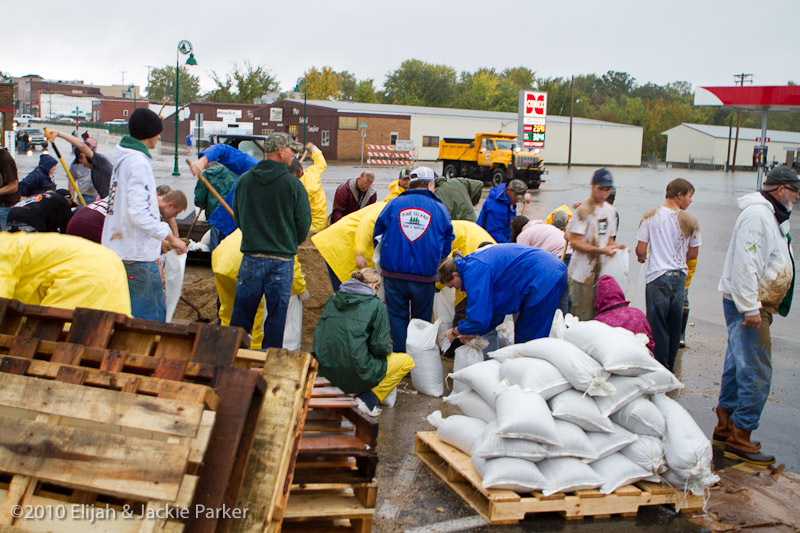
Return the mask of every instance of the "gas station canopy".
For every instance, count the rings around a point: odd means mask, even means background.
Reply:
[[[800,112],[800,86],[726,86],[724,87],[700,87],[696,88],[694,104],[700,106],[721,106],[744,110],[767,110],[773,112]]]

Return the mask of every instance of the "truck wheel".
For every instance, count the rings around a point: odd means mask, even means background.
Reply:
[[[539,188],[541,184],[540,180],[529,184],[529,189],[535,189],[533,190],[539,189]]]
[[[505,169],[497,168],[492,173],[492,185],[497,186],[505,181],[506,174]]]
[[[453,178],[458,176],[458,169],[456,165],[451,163],[452,164],[447,164],[444,168],[443,172],[443,176],[448,179]]]

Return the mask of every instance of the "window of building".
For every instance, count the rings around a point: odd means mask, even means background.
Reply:
[[[339,129],[346,129],[353,130],[357,129],[358,125],[357,117],[339,117]]]
[[[291,125],[289,126],[288,127],[288,132],[291,136],[295,136],[299,134],[298,133],[299,129],[297,125]]]
[[[123,111],[123,116],[127,117],[128,115],[128,110],[126,109],[124,110]]]
[[[322,131],[321,132],[321,146],[329,146],[330,144],[330,131],[324,130]]]
[[[267,136],[271,135],[275,133],[275,130],[273,129],[262,129],[262,135]]]
[[[397,132],[391,132],[390,135],[390,144],[393,146],[395,146],[397,142],[399,135]]]
[[[439,145],[439,137],[437,136],[423,136],[423,147],[438,147]]]

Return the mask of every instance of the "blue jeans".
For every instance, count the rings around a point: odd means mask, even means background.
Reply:
[[[406,352],[406,345],[407,329],[411,318],[417,318],[428,321],[432,319],[433,303],[435,292],[435,283],[418,282],[382,277],[385,290],[385,300],[390,322],[390,331],[394,352]]]
[[[685,285],[686,275],[681,271],[668,271],[646,285],[646,315],[652,331],[655,345],[654,352],[655,359],[668,369],[674,371],[675,359],[679,348],[684,300],[686,292]]]
[[[0,231],[7,231],[6,225],[7,221],[7,217],[11,208],[10,206],[8,207],[0,207]]]
[[[723,307],[728,333],[728,340],[720,391],[719,406],[732,414],[732,421],[735,426],[746,431],[755,431],[758,427],[760,417],[768,398],[772,377],[770,327],[773,315],[761,309],[761,328],[755,329],[744,325],[744,315],[738,312],[733,301],[723,297]]]
[[[219,229],[212,225],[211,224],[209,231],[210,231],[209,242],[209,251],[213,252],[217,246],[218,246],[222,239],[221,233]]]
[[[326,262],[327,271],[328,271],[331,282],[332,288],[334,292],[338,291],[340,287],[342,282],[338,278],[337,276],[331,268],[329,264]]]
[[[166,319],[165,297],[160,273],[156,262],[131,262],[125,261],[124,265],[127,274],[131,303],[132,317],[164,322]]]
[[[282,347],[288,305],[293,279],[294,264],[292,260],[284,260],[262,257],[255,257],[245,254],[240,266],[233,310],[230,325],[242,327],[250,334],[262,295],[266,298],[266,319],[264,323],[264,337],[262,348],[274,347],[278,349]]]
[[[94,195],[82,193],[82,196],[86,204],[87,205],[97,200],[97,195]],[[79,200],[77,199],[77,195],[76,193],[74,200],[79,203]]]

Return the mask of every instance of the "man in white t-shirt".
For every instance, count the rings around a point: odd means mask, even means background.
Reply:
[[[653,332],[655,358],[670,371],[674,371],[675,360],[679,347],[686,278],[688,272],[687,261],[697,257],[699,247],[702,243],[697,220],[685,211],[691,203],[695,187],[685,179],[677,178],[668,184],[666,190],[666,200],[663,205],[644,214],[637,231],[636,255],[640,263],[644,263],[647,256],[648,244],[650,249],[649,262],[646,273],[646,300],[647,318]]]
[[[595,287],[601,268],[600,255],[614,256],[617,249],[626,248],[614,242],[617,231],[617,214],[615,208],[606,201],[614,185],[612,173],[604,167],[594,172],[591,182],[591,196],[580,205],[566,227],[566,237],[573,251],[568,269],[569,279],[568,283],[571,302],[570,312],[581,320],[591,320],[595,314],[594,303]]]

